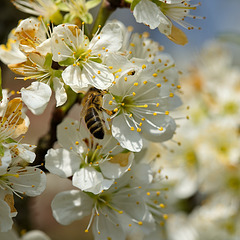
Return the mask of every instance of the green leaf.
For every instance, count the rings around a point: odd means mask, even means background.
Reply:
[[[131,11],[133,11],[135,7],[141,0],[133,0],[131,4],[131,8],[130,6]]]

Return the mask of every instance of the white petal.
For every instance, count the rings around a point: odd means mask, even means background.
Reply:
[[[151,141],[158,142],[166,141],[172,138],[174,133],[176,129],[176,124],[172,117],[171,117],[167,115],[156,115],[158,116],[153,116],[150,120],[150,121],[158,126],[163,128],[164,129],[160,130],[156,127],[153,126],[145,121],[144,122],[141,128],[142,128],[142,133],[143,137]]]
[[[72,176],[74,172],[78,170],[80,166],[80,159],[78,155],[65,149],[49,149],[45,157],[46,163],[45,167],[52,173],[53,173],[61,177],[66,178]]]
[[[89,44],[89,48],[91,49],[93,53],[98,53],[103,51],[103,48],[108,50],[108,52],[118,51],[122,46],[123,38],[123,36],[120,25],[117,23],[109,23],[104,26],[99,34],[93,37],[93,38]],[[100,36],[100,40],[99,38]]]
[[[43,171],[37,168],[31,167],[26,167],[25,168],[19,167],[11,167],[9,173],[14,175],[18,174],[19,176],[18,177],[12,176],[7,177],[12,184],[11,187],[18,192],[23,193],[29,196],[37,196],[41,194],[45,189],[46,185],[46,176]]]
[[[92,229],[95,239],[102,240],[111,239],[124,240],[126,239],[126,235],[121,226],[122,225],[117,225],[118,221],[118,217],[115,213],[111,214],[113,213],[107,209],[103,209],[105,208],[101,209],[104,214],[101,214],[94,219],[93,227]],[[100,235],[99,233],[100,231]]]
[[[5,232],[9,231],[12,227],[13,222],[11,217],[10,216],[10,208],[6,202],[0,199],[0,232]]]
[[[32,230],[34,231],[30,231],[23,235],[21,239],[22,240],[51,240],[45,233],[39,230]]]
[[[63,105],[67,100],[67,95],[65,90],[64,85],[60,80],[59,78],[55,77],[52,79],[53,83],[53,88],[55,92],[56,106],[57,107]]]
[[[137,22],[146,24],[147,26],[148,24],[151,29],[155,29],[160,23],[160,19],[161,21],[162,14],[160,10],[156,4],[148,0],[141,0],[135,7],[133,11],[133,14]]]
[[[51,89],[48,85],[41,82],[32,82],[30,86],[25,89],[26,88],[22,88],[21,91],[22,100],[32,112],[32,113],[37,115],[42,114],[46,107],[50,99],[52,93]]]
[[[70,190],[72,191],[68,191],[62,192],[56,195],[52,202],[51,207],[52,207],[53,215],[57,222],[61,223],[59,224],[67,225],[76,220],[82,219],[83,217],[91,214],[91,212],[93,205],[93,200],[86,194],[80,191],[76,190]]]
[[[105,190],[109,189],[113,182],[113,180],[104,179],[102,173],[99,172],[94,169],[95,168],[89,167],[85,167],[74,173],[72,181],[73,186],[77,187],[83,191],[91,192],[95,194],[98,194]]]
[[[112,159],[101,164],[100,165],[101,172],[102,172],[104,176],[108,178],[112,178],[112,179],[121,177],[124,173],[128,171],[132,164],[134,156],[132,152],[131,154],[130,152],[128,153],[121,153],[114,156],[112,156]]]
[[[114,77],[112,73],[109,71],[108,67],[100,63],[98,63],[93,61],[89,61],[83,65],[83,75],[82,77],[84,80],[89,82],[88,84],[98,89],[104,90],[111,86],[112,82],[114,81]],[[100,74],[98,73],[100,70]]]
[[[5,174],[9,165],[10,165],[12,159],[11,154],[9,149],[5,149],[4,152],[4,156],[1,157],[0,162],[0,176]]]
[[[143,144],[142,139],[138,132],[137,133],[136,129],[133,131],[131,131],[129,126],[127,124],[126,120],[123,115],[124,114],[120,114],[120,115],[114,118],[113,120],[112,127],[112,131],[113,137],[117,139],[122,147],[134,152],[138,152],[141,151]],[[129,121],[129,123],[132,127],[136,128],[135,127],[133,123]]]
[[[70,86],[74,92],[75,91],[77,93],[81,91],[83,91],[87,90],[89,84],[89,80],[83,75],[82,71],[79,66],[76,66],[70,65],[63,71],[62,76],[63,80],[65,84]]]

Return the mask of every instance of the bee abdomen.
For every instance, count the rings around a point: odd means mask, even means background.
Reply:
[[[89,107],[85,116],[85,123],[87,124],[87,128],[88,128],[90,132],[95,138],[102,139],[104,138],[104,131],[103,127],[102,122],[97,111],[96,111],[94,107]]]

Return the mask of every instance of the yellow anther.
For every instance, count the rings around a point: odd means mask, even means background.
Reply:
[[[119,67],[118,72],[121,72],[123,70],[120,68]]]
[[[124,80],[127,81],[127,77],[124,77]]]
[[[161,127],[157,129],[160,131],[163,131],[163,127]]]
[[[58,56],[59,55],[62,53],[58,52]]]
[[[150,196],[150,192],[147,192],[147,195]]]
[[[117,112],[118,110],[118,108],[116,108],[112,111]]]
[[[80,64],[81,63],[77,62],[77,66],[80,66]]]
[[[158,76],[157,73],[155,73],[151,76],[156,77]]]
[[[141,132],[141,128],[137,128],[137,132]]]
[[[129,51],[129,54],[132,54],[132,51]]]
[[[102,50],[105,50],[105,47],[102,47]]]
[[[140,221],[139,220],[138,224],[141,225],[144,223]]]
[[[146,67],[146,65],[144,63],[142,66],[142,69],[145,69]]]
[[[109,66],[109,69],[113,69],[113,66]]]
[[[98,70],[98,74],[100,74],[102,72]]]
[[[131,225],[133,224],[129,224],[129,227],[133,226]]]
[[[159,196],[160,194],[159,190],[158,192],[157,190],[156,195]]]
[[[87,229],[86,228],[85,233],[88,233],[90,231]]]
[[[168,214],[164,214],[163,217],[166,221],[168,218]]]
[[[187,117],[185,118],[189,120],[189,116],[185,116]]]
[[[143,118],[140,120],[145,121],[145,118]]]
[[[116,81],[114,81],[111,83],[116,84]]]
[[[165,208],[165,205],[162,203],[158,205],[162,208]]]
[[[145,84],[148,82],[146,81],[142,82]]]
[[[158,87],[161,87],[161,84],[159,83],[155,85]]]
[[[179,85],[177,85],[177,89],[181,89],[181,86]]]
[[[165,115],[169,115],[169,111],[165,111]]]
[[[155,116],[157,116],[157,113],[155,112],[152,114]]]
[[[113,101],[110,100],[109,103],[109,105],[112,105]]]
[[[75,67],[76,65],[74,62],[73,66]]]
[[[101,57],[101,54],[99,52],[98,57]]]
[[[135,130],[134,127],[131,127],[130,130],[133,131]]]
[[[96,77],[97,76],[93,75],[92,78],[95,79]]]
[[[125,104],[126,103],[121,103],[121,106],[124,106]]]
[[[169,97],[174,97],[174,95],[175,94],[171,93],[170,92]]]
[[[159,107],[160,104],[158,103],[156,103],[156,107]]]
[[[136,82],[135,81],[134,86],[138,86],[138,83]]]
[[[140,128],[142,126],[142,122],[140,122],[139,124]]]
[[[119,75],[116,75],[115,77],[116,79],[119,78]]]
[[[70,150],[72,150],[72,147],[70,147]]]
[[[124,211],[119,211],[119,214],[122,214],[123,212]]]
[[[132,92],[132,95],[135,96],[137,94],[134,92]]]
[[[115,97],[112,97],[112,100],[115,100]]]
[[[77,145],[79,145],[79,142],[77,141],[74,143]]]
[[[146,108],[149,106],[146,104],[144,104],[143,107]]]
[[[130,114],[129,117],[131,118],[133,115],[134,114]]]

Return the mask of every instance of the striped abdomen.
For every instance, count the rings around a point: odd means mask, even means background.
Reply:
[[[94,107],[90,106],[87,110],[85,117],[85,122],[90,132],[95,138],[102,139],[104,138],[104,130],[102,122],[97,111]]]

